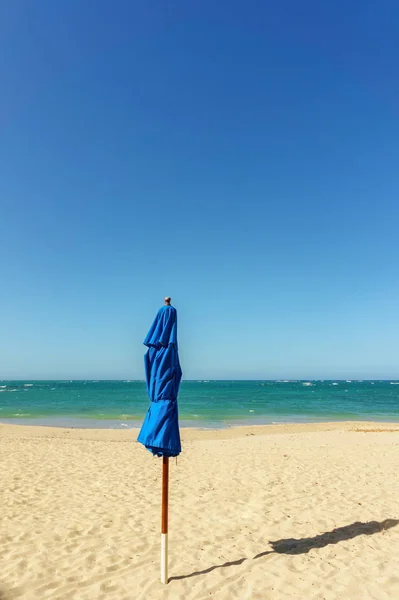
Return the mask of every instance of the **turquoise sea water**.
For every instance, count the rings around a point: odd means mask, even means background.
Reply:
[[[309,422],[333,420],[364,420],[399,421],[399,381],[184,381],[181,386],[179,400],[180,426],[221,427],[234,425],[291,422]],[[144,382],[128,381],[0,381],[0,422],[85,427],[136,427],[140,425],[149,403]]]

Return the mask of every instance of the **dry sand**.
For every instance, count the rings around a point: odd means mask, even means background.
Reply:
[[[0,599],[51,600],[244,599],[399,599],[399,426],[386,424],[342,423],[336,424],[236,428],[223,431],[183,430],[183,454],[171,463],[170,518],[170,584],[164,587],[159,581],[159,547],[161,462],[135,442],[135,431],[86,431],[0,425]]]

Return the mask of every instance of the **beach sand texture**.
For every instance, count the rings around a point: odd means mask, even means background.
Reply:
[[[170,465],[170,520],[169,565],[170,583],[164,587],[159,581],[159,568],[161,463],[134,441],[137,432],[70,430],[0,425],[0,600],[51,600],[246,599],[399,599],[399,425],[361,423],[238,428],[221,431],[183,430],[183,454]]]

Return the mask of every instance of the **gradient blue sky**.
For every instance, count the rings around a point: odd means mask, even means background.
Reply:
[[[0,239],[1,285],[0,378],[142,378],[143,338],[165,294],[171,295],[179,311],[181,357],[185,378],[399,378],[399,35],[399,4],[394,0],[320,2],[316,0],[244,1],[181,1],[7,0],[0,4]]]

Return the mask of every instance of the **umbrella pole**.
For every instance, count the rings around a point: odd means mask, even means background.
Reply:
[[[168,499],[169,477],[169,457],[163,456],[162,485],[162,510],[161,533],[161,583],[166,584],[168,583]]]

